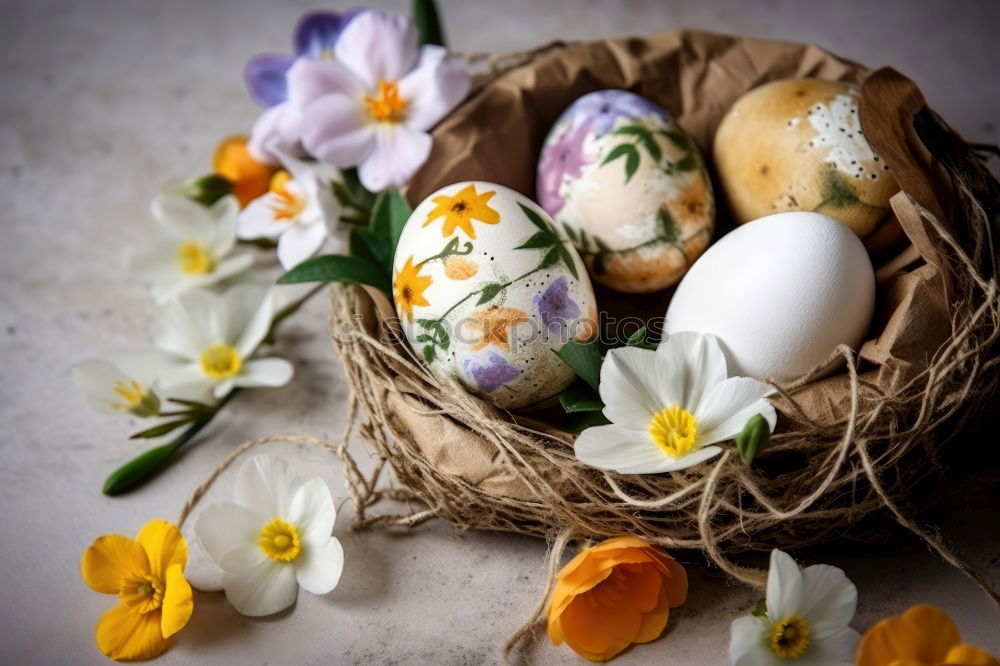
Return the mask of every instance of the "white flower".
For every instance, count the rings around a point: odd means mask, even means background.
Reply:
[[[127,262],[131,273],[152,284],[153,297],[160,303],[190,288],[210,286],[246,270],[254,261],[248,253],[230,256],[236,241],[236,224],[239,205],[235,197],[226,195],[210,207],[206,207],[177,192],[167,190],[154,199],[151,205],[153,218],[172,235],[172,239],[154,241],[134,251]]]
[[[656,351],[627,346],[609,351],[601,369],[600,395],[605,405],[603,413],[613,424],[588,428],[576,440],[575,451],[578,458],[589,465],[626,474],[659,473],[683,469],[702,462],[718,454],[722,448],[710,445],[732,438],[741,432],[751,417],[761,413],[772,431],[776,421],[776,412],[766,398],[774,390],[763,381],[742,377],[728,378],[725,357],[715,336],[680,331],[663,342]]]
[[[327,594],[338,584],[343,567],[343,550],[339,540],[331,536],[335,520],[335,508],[329,489],[321,479],[315,478],[304,482],[292,474],[283,460],[263,454],[247,461],[239,470],[234,489],[234,501],[208,506],[197,519],[195,531],[204,548],[223,570],[223,585],[227,598],[237,611],[247,616],[264,616],[283,610],[295,602],[299,586],[315,594]]]
[[[280,156],[284,169],[272,177],[269,192],[249,203],[238,217],[237,236],[242,239],[278,238],[277,254],[280,264],[287,270],[297,265],[315,253],[323,243],[329,233],[334,236],[341,210],[329,187],[329,180],[339,179],[339,172],[328,166],[322,168],[332,173],[321,173],[303,162],[275,149]]]
[[[765,612],[739,618],[731,625],[730,658],[732,666],[833,666],[851,664],[860,635],[848,626],[855,614],[857,599],[856,587],[839,568],[826,565],[814,565],[801,570],[790,556],[780,550],[772,550],[767,584]]]
[[[151,335],[155,347],[172,355],[174,363],[163,375],[161,380],[167,390],[189,390],[193,387],[210,388],[218,399],[235,387],[278,386],[286,384],[293,376],[293,366],[286,360],[278,358],[255,359],[250,357],[268,333],[275,310],[274,296],[268,288],[250,283],[242,283],[231,287],[221,295],[199,289],[185,292],[163,306],[154,316]]]
[[[142,418],[158,416],[160,409],[160,398],[154,388],[158,375],[162,373],[169,363],[163,355],[155,352],[134,354],[119,354],[108,360],[92,358],[84,361],[73,367],[73,376],[77,389],[94,410],[106,415],[129,414]]]

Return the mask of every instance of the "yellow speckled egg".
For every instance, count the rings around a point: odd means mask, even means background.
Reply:
[[[765,84],[747,93],[734,104],[720,123],[714,141],[714,160],[723,191],[737,221],[746,222],[774,213],[792,211],[812,211],[826,214],[844,223],[862,238],[870,251],[879,251],[892,245],[902,237],[902,230],[890,214],[889,199],[900,189],[887,164],[872,149],[865,138],[858,117],[859,89],[852,84],[812,79],[787,79]]]
[[[541,402],[557,395],[574,379],[574,372],[553,352],[571,340],[588,340],[597,334],[597,313],[595,296],[584,265],[571,243],[559,233],[547,214],[530,199],[506,187],[487,182],[473,181],[453,184],[436,191],[417,206],[402,231],[394,256],[393,301],[411,347],[441,376],[459,381],[467,390],[505,408],[517,408]]]
[[[652,292],[676,283],[710,242],[714,224],[715,209],[711,184],[698,149],[690,138],[671,119],[665,110],[639,95],[621,90],[601,90],[584,95],[564,111],[549,133],[539,158],[537,188],[539,201],[581,253],[595,281],[622,292]]]

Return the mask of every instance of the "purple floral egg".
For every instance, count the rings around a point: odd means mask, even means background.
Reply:
[[[711,184],[699,150],[691,138],[676,125],[665,110],[641,96],[624,90],[599,90],[580,97],[564,111],[550,131],[541,151],[537,175],[537,193],[539,202],[578,249],[595,281],[624,292],[650,292],[676,283],[710,242],[714,224],[715,207]]]

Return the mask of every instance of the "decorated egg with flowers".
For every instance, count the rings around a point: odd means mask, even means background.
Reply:
[[[488,182],[474,181],[452,184],[432,194],[416,207],[402,230],[393,260],[393,302],[411,347],[441,376],[456,380],[468,390],[506,409],[536,404],[559,394],[575,376],[554,352],[571,340],[589,340],[597,334],[597,313],[595,297],[584,264],[568,239],[558,231],[547,214],[530,199],[508,188]]]
[[[582,96],[565,110],[550,131],[541,152],[537,176],[538,201],[579,250],[596,282],[623,292],[652,292],[676,283],[709,244],[714,226],[715,208],[711,182],[698,149],[689,136],[676,125],[665,110],[641,96],[622,90],[601,90]]]

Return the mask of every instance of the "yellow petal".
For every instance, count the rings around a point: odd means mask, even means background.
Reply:
[[[671,609],[677,607],[685,603],[688,590],[688,580],[685,568],[667,554],[656,548],[650,547],[648,551],[654,560],[663,567],[668,574],[663,582],[666,588]]]
[[[920,605],[910,609],[901,617],[895,617],[882,620],[867,631],[859,644],[856,666],[888,666],[898,661],[902,664],[913,662],[925,664],[940,664],[952,647],[960,643],[960,634],[951,619],[942,611],[932,606]]]
[[[185,579],[180,565],[174,564],[167,568],[165,583],[166,587],[161,608],[162,617],[161,624],[163,638],[168,638],[184,627],[192,615],[193,609],[193,594],[190,585]]]
[[[622,571],[624,575],[621,587],[621,598],[623,603],[627,603],[641,613],[649,612],[655,608],[659,600],[664,576],[650,563],[644,564],[634,564],[622,565],[615,571]]]
[[[85,583],[97,592],[108,594],[119,594],[122,579],[126,577],[141,577],[149,571],[149,564],[145,553],[141,545],[132,539],[123,535],[106,535],[100,537],[85,551],[81,560],[81,574]]]
[[[659,599],[655,608],[648,612],[643,614],[641,624],[638,633],[632,641],[636,643],[646,643],[654,640],[661,635],[667,624],[669,617],[669,611],[671,604],[667,591],[665,587],[661,587],[660,592]]]
[[[623,650],[631,643],[640,630],[642,618],[640,612],[626,604],[607,606],[597,601],[592,591],[577,597],[566,609],[560,619],[566,642],[572,649],[586,658],[591,659],[596,655],[602,660],[609,659]]]
[[[186,563],[188,554],[186,542],[177,528],[167,521],[160,519],[154,519],[143,526],[136,538],[146,552],[149,562],[150,572],[161,580],[165,579],[168,567],[175,564],[179,565],[182,570]]]
[[[1000,661],[985,651],[976,646],[968,644],[961,644],[951,649],[948,653],[944,661],[943,666],[1000,666]]]
[[[940,663],[946,656],[951,648],[961,643],[961,637],[958,629],[949,616],[941,610],[933,606],[927,605],[918,605],[911,608],[902,616],[903,620],[915,628],[920,640],[913,647],[912,659],[933,664]]]
[[[160,625],[160,611],[154,611],[143,614],[137,612],[124,605],[120,605],[102,615],[95,630],[95,637],[99,650],[111,659],[122,661],[140,661],[154,658],[163,653],[170,643],[162,636]]]

